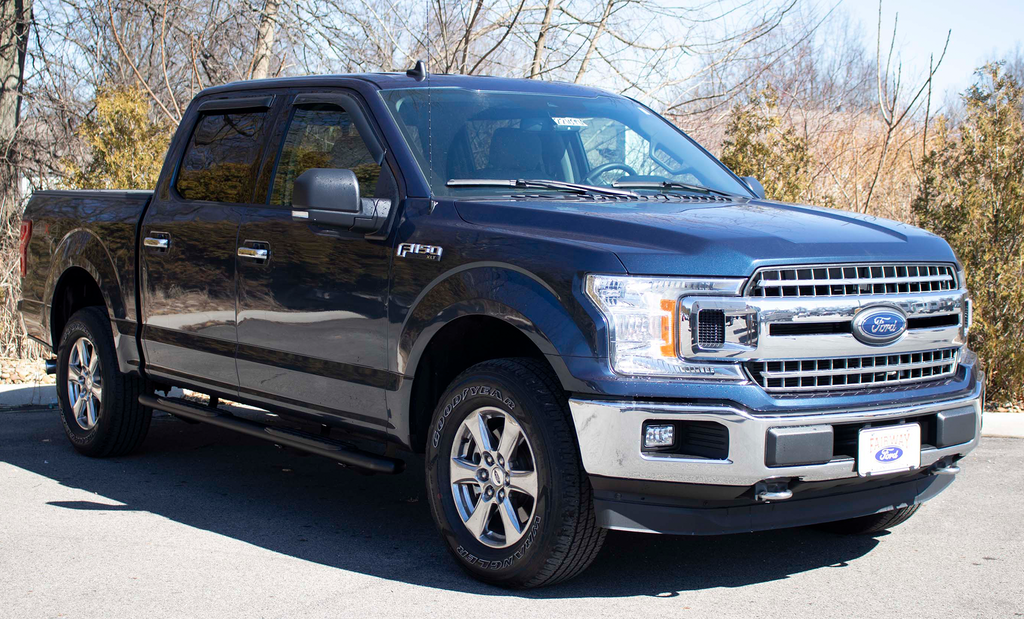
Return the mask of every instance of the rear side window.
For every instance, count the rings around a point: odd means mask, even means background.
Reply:
[[[374,160],[347,112],[330,105],[320,105],[313,107],[296,108],[283,143],[271,195],[271,205],[291,206],[294,180],[308,169],[317,168],[351,169],[359,181],[361,196],[368,197],[373,196],[381,168]]]
[[[250,202],[251,182],[255,175],[254,168],[259,154],[266,114],[264,111],[207,114],[201,116],[186,147],[175,187],[184,199],[236,203]]]

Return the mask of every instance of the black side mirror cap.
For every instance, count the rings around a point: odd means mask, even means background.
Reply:
[[[341,169],[315,168],[304,171],[294,182],[292,201],[293,208],[306,211],[306,217],[309,221],[318,225],[338,227],[353,231],[372,232],[380,228],[386,218],[388,209],[379,204],[384,201],[361,198],[358,179],[352,170]]]
[[[746,176],[740,178],[755,194],[758,198],[765,199],[766,195],[765,190],[761,183],[753,176]]]
[[[305,171],[294,181],[292,200],[293,207],[298,209],[331,211],[341,213],[358,213],[360,209],[360,193],[358,180],[353,171],[345,169],[313,168]]]

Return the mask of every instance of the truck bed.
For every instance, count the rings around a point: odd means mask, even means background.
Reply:
[[[22,284],[22,310],[28,335],[46,344],[57,345],[51,330],[51,299],[62,282],[53,280],[72,266],[88,271],[101,285],[102,291],[115,323],[124,322],[124,331],[133,331],[136,314],[134,281],[136,265],[136,227],[153,192],[136,190],[48,190],[34,192],[26,208],[23,220],[32,222],[32,231],[27,250],[26,272]]]

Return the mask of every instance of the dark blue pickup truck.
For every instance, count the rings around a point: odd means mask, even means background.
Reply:
[[[407,73],[310,77],[254,81],[207,89],[193,100],[179,126],[154,191],[39,191],[30,199],[22,231],[22,312],[29,335],[52,348],[64,429],[76,449],[89,456],[124,455],[142,443],[153,410],[242,432],[285,447],[321,454],[363,472],[399,473],[406,457],[424,457],[429,501],[443,539],[458,563],[476,577],[502,586],[527,587],[554,583],[577,575],[596,558],[607,529],[678,534],[717,534],[809,525],[847,533],[873,533],[899,524],[947,486],[980,437],[983,383],[976,356],[965,347],[972,316],[963,273],[947,242],[911,226],[862,215],[768,201],[756,179],[738,177],[664,118],[634,100],[579,86],[484,77],[430,75],[417,69]],[[173,386],[211,396],[208,403],[169,396]],[[218,406],[225,399],[249,408]]]

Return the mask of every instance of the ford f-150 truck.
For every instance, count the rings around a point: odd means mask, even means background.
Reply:
[[[666,119],[634,100],[581,86],[487,77],[428,75],[421,68],[404,73],[282,78],[207,88],[191,102],[174,136],[154,191],[38,191],[27,205],[21,238],[22,312],[28,335],[52,348],[64,430],[77,451],[99,457],[127,454],[144,440],[153,410],[246,433],[284,447],[323,455],[361,472],[399,473],[406,458],[423,457],[431,513],[454,560],[478,579],[509,587],[539,586],[571,578],[594,561],[608,529],[686,535],[719,534],[811,525],[847,533],[875,533],[901,523],[951,483],[961,460],[979,441],[984,385],[977,358],[966,346],[971,314],[964,273],[946,241],[908,225],[862,215],[766,200],[757,180],[738,177]],[[210,400],[171,397],[172,386],[210,395]]]

